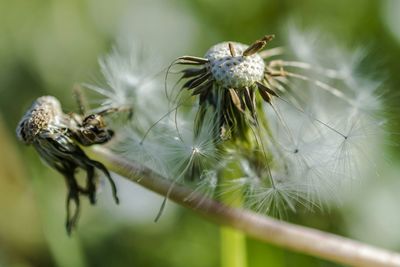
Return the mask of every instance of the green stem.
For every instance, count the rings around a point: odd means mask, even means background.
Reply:
[[[246,237],[243,232],[233,228],[227,227],[221,227],[220,232],[221,260],[221,267],[247,267]],[[225,194],[221,194],[221,202],[232,207],[241,207],[243,201],[242,192],[238,191],[233,191]],[[234,174],[239,173],[235,165],[232,164],[223,169],[226,170],[219,172],[219,178],[220,184],[226,182],[234,178]]]
[[[246,239],[244,233],[233,228],[227,227],[220,227],[221,247],[221,267],[247,267]]]
[[[400,266],[400,254],[387,250],[368,245],[357,241],[317,230],[292,224],[257,214],[247,210],[227,206],[212,199],[204,199],[203,195],[195,193],[189,188],[176,184],[170,192],[169,199],[183,206],[191,209],[210,221],[242,231],[247,235],[264,242],[309,255],[351,266]],[[86,152],[94,159],[103,162],[110,170],[155,192],[165,196],[173,183],[154,171],[133,161],[128,160],[104,148],[94,147]]]

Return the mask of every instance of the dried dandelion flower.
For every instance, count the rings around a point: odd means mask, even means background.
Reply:
[[[60,102],[54,96],[42,96],[35,100],[20,121],[17,128],[16,133],[19,140],[28,145],[33,145],[40,156],[48,165],[64,176],[68,188],[67,201],[67,207],[66,230],[69,235],[76,225],[80,212],[80,196],[87,196],[91,204],[96,204],[96,170],[101,171],[108,179],[111,185],[115,202],[119,203],[116,186],[108,170],[103,164],[88,157],[80,146],[87,146],[106,143],[112,138],[114,132],[108,128],[103,120],[103,115],[113,111],[107,110],[86,116],[82,116],[74,113],[68,114],[63,113]],[[82,186],[77,182],[76,173],[80,169],[85,171],[87,176],[86,185]]]

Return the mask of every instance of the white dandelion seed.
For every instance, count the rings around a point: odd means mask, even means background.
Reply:
[[[218,175],[216,170],[204,170],[201,174],[198,181],[194,183],[194,188],[191,194],[188,195],[185,199],[185,201],[192,201],[197,198],[196,197],[199,192],[202,196],[200,200],[196,205],[196,207],[199,207],[206,199],[213,198],[217,189],[218,183]]]

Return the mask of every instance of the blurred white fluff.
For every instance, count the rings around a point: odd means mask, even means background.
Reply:
[[[213,198],[215,196],[218,185],[218,172],[215,170],[209,170],[205,169],[201,174],[198,181],[194,182],[194,188],[193,192],[186,197],[185,201],[192,201],[197,197],[199,193],[203,196],[197,204],[197,207],[203,203],[203,201],[209,198]]]
[[[327,199],[336,198],[336,193],[347,186],[349,181],[363,176],[366,172],[374,169],[374,155],[379,154],[379,150],[374,150],[382,138],[383,132],[383,120],[380,116],[381,103],[377,90],[382,83],[364,78],[357,71],[365,52],[357,52],[350,56],[339,49],[325,46],[323,41],[316,42],[318,39],[316,34],[309,35],[291,28],[289,32],[289,42],[291,49],[298,58],[297,60],[312,63],[312,68],[289,68],[291,72],[300,74],[309,77],[309,81],[292,79],[284,86],[290,86],[291,90],[281,96],[286,99],[294,100],[289,104],[274,98],[274,111],[269,106],[264,109],[275,139],[278,144],[269,148],[269,153],[273,153],[273,167],[277,177],[285,177],[280,180],[282,184],[287,186],[289,196],[297,196],[298,203],[304,206],[306,201],[311,206],[321,206]],[[343,97],[337,97],[317,85],[315,80],[338,89],[343,93]],[[297,186],[297,191],[290,190],[293,184]],[[264,140],[269,138],[265,135]]]
[[[223,194],[236,191],[243,192],[246,207],[279,217],[284,216],[287,210],[295,211],[297,207],[304,207],[308,209],[321,208],[329,201],[341,201],[338,193],[349,187],[350,183],[368,173],[375,172],[374,157],[379,157],[379,148],[384,132],[381,114],[382,105],[377,91],[381,85],[381,81],[373,81],[364,77],[358,71],[366,52],[358,49],[353,55],[331,45],[328,49],[315,33],[309,34],[300,32],[292,28],[289,32],[289,45],[296,58],[292,61],[285,61],[285,70],[300,75],[300,78],[287,76],[276,81],[281,87],[280,98],[272,98],[272,105],[263,105],[263,111],[268,122],[268,129],[260,130],[260,138],[264,144],[266,152],[272,159],[265,159],[267,166],[263,171],[249,162],[245,154],[234,158],[240,162],[242,173],[235,179],[227,181],[221,186]]]
[[[121,46],[114,47],[110,54],[100,58],[99,63],[104,80],[103,85],[84,84],[85,87],[92,90],[100,95],[100,105],[97,111],[112,108],[129,108],[133,110],[133,114],[139,114],[139,122],[145,122],[155,119],[153,115],[157,111],[164,112],[163,108],[166,108],[165,101],[161,98],[154,97],[160,89],[160,84],[157,79],[162,79],[160,63],[151,50],[143,45],[133,44],[128,49]],[[147,125],[142,126],[147,128]]]

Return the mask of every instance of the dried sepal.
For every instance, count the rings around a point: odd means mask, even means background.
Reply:
[[[243,108],[243,104],[240,98],[234,89],[230,88],[229,91],[232,101],[232,102],[239,111],[244,112]]]
[[[267,43],[274,39],[275,35],[267,35],[262,38],[256,41],[245,50],[242,54],[244,56],[250,56],[258,52],[264,48]]]
[[[230,42],[228,44],[231,56],[234,57],[237,55],[233,44],[234,43]]]
[[[199,57],[189,56],[183,56],[178,58],[177,63],[183,65],[200,65],[204,64],[208,62],[208,59]]]

